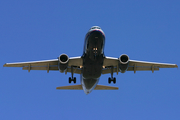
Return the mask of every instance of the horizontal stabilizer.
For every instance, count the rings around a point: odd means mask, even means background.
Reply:
[[[56,87],[56,89],[71,90],[82,90],[82,85],[72,85],[70,86],[66,86]]]
[[[58,87],[55,89],[69,90],[82,90],[82,85],[72,85],[70,86],[64,86]],[[118,87],[106,86],[102,85],[98,85],[93,89],[96,90],[118,90]]]
[[[107,86],[101,85],[97,85],[94,90],[118,90],[118,87]]]

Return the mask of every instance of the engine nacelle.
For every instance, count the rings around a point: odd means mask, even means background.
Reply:
[[[121,73],[125,73],[128,67],[129,62],[129,58],[128,55],[124,54],[122,54],[119,58],[119,69]]]
[[[59,71],[62,73],[66,70],[68,66],[69,58],[66,54],[61,54],[58,59],[59,63],[58,64]]]

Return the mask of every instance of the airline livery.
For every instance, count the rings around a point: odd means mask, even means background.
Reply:
[[[110,82],[116,83],[116,79],[117,78],[113,77],[113,73],[124,73],[127,71],[134,71],[135,74],[137,70],[138,71],[151,71],[153,72],[159,70],[159,68],[175,68],[179,67],[175,64],[167,64],[163,63],[147,62],[144,61],[130,60],[128,56],[129,55],[123,54],[118,58],[108,57],[104,55],[105,35],[103,31],[100,27],[96,26],[93,26],[88,32],[85,37],[83,55],[79,57],[69,57],[65,54],[61,54],[58,58],[59,59],[48,60],[38,61],[26,62],[12,63],[8,63],[4,64],[4,67],[22,67],[23,70],[28,70],[30,73],[30,70],[46,70],[48,74],[50,70],[59,71],[66,74],[69,72],[71,73],[71,77],[69,77],[69,83],[73,82],[76,83],[76,77],[72,76],[76,73],[76,74],[80,74],[81,81],[81,85],[63,86],[55,88],[58,89],[82,90],[83,89],[86,94],[89,94],[93,89],[96,90],[116,90],[119,88],[117,87],[107,86],[101,85],[97,85],[99,81],[101,74],[111,74],[111,77],[108,78],[108,83],[112,83]]]

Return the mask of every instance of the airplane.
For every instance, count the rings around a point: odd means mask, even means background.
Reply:
[[[81,84],[79,85],[64,86],[58,87],[55,89],[76,90],[84,90],[85,94],[89,94],[93,90],[116,90],[119,88],[118,87],[99,85],[98,86],[99,79],[102,74],[111,74],[111,77],[108,78],[108,83],[110,84],[111,82],[116,83],[116,78],[112,76],[115,73],[124,73],[127,71],[134,71],[135,74],[137,70],[138,71],[152,71],[152,73],[155,71],[159,70],[159,68],[175,68],[179,67],[175,64],[160,63],[152,62],[140,61],[134,60],[130,60],[128,55],[124,54],[120,55],[120,57],[119,58],[109,57],[105,56],[104,52],[105,40],[105,34],[102,29],[98,26],[94,26],[90,28],[85,37],[84,46],[84,48],[82,56],[76,57],[70,57],[69,58],[67,54],[62,54],[56,59],[49,60],[35,61],[25,62],[11,63],[7,63],[2,66],[5,67],[22,67],[23,70],[28,70],[29,73],[31,69],[32,70],[46,70],[48,74],[50,70],[51,71],[59,71],[66,74],[69,72],[71,73],[71,77],[69,77],[69,83],[73,82],[76,83],[76,77],[74,77],[74,74],[80,74],[80,80]]]

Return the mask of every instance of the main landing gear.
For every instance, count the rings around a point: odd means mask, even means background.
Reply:
[[[70,84],[73,80],[74,83],[76,83],[76,77],[73,77],[73,71],[73,66],[71,66],[71,74],[72,76],[70,77],[69,78],[69,82]]]
[[[115,78],[110,78],[109,76],[108,81],[109,85],[111,82],[112,80],[115,85],[116,81],[116,78],[114,77]]]
[[[113,77],[113,71],[114,67],[112,65],[111,70],[111,77],[108,78],[108,83],[110,84],[113,80],[114,85],[116,83],[116,79],[117,78]]]
[[[70,84],[73,80],[74,83],[76,83],[76,77],[71,77],[73,78],[69,77],[69,82]]]

